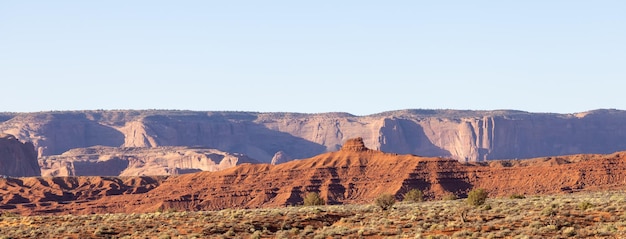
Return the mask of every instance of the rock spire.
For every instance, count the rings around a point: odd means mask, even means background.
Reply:
[[[361,152],[369,151],[369,150],[365,145],[362,137],[360,137],[356,138],[348,139],[343,145],[341,149],[341,151]]]

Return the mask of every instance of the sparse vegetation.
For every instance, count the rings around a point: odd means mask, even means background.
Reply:
[[[526,198],[524,195],[520,194],[513,194],[508,198],[513,199],[522,199]]]
[[[458,195],[457,197],[454,193],[449,193],[443,196],[443,200],[456,200],[458,199]]]
[[[310,206],[325,205],[325,202],[318,193],[314,192],[310,192],[305,195],[303,204],[305,205],[303,206]]]
[[[0,217],[17,217],[18,215],[14,213],[10,212],[2,212],[1,214],[0,212]]]
[[[178,212],[167,210],[159,213],[38,216],[22,216],[14,214],[0,218],[0,238],[570,238],[626,238],[626,192],[597,192],[593,193],[578,193],[556,196],[528,196],[522,199],[500,198],[490,198],[485,206],[478,207],[470,206],[463,200],[441,200],[412,204],[402,203],[393,205],[394,209],[381,214],[377,205],[342,205],[311,207],[289,207],[265,209],[227,209],[218,211]],[[583,210],[581,205],[591,205]],[[486,210],[488,204],[492,209]]]
[[[484,204],[485,203],[488,196],[488,195],[487,191],[481,188],[477,188],[479,189],[474,189],[469,192],[468,195],[467,199],[467,203],[473,206],[479,206]]]
[[[403,201],[408,202],[421,202],[424,200],[424,196],[422,191],[417,189],[410,189],[404,196],[404,197]]]
[[[587,201],[583,201],[578,204],[578,208],[581,210],[586,210],[594,206],[593,205],[593,204]]]
[[[381,195],[375,199],[375,204],[383,210],[387,210],[391,208],[395,203],[396,202],[395,197],[394,195],[390,194],[383,194]]]

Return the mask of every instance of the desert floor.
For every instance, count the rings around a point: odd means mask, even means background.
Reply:
[[[626,193],[619,191],[606,192],[580,193],[561,195],[489,198],[483,206],[469,206],[465,199],[419,202],[398,202],[391,209],[384,211],[374,204],[360,205],[308,206],[258,209],[185,212],[159,212],[140,214],[102,214],[84,215],[22,216],[5,213],[0,217],[0,238],[591,238],[626,238]]]

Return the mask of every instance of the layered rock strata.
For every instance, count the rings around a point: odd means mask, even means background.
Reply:
[[[626,152],[603,155],[576,155],[540,158],[523,161],[516,160],[466,164],[452,159],[386,153],[362,147],[363,141],[358,139],[348,141],[340,151],[322,154],[309,159],[297,160],[277,165],[261,164],[244,164],[218,172],[203,172],[163,178],[151,177],[54,177],[45,178],[0,179],[0,209],[23,214],[67,213],[80,214],[88,213],[139,212],[152,212],[160,210],[215,210],[227,208],[248,208],[299,205],[303,203],[303,196],[309,192],[317,192],[330,204],[370,203],[382,193],[393,193],[399,201],[408,190],[421,189],[428,200],[437,200],[450,193],[463,197],[473,188],[485,188],[493,198],[517,194],[536,195],[574,192],[588,190],[620,189],[626,187]]]
[[[13,135],[5,134],[0,133],[0,175],[5,176],[17,177],[40,176],[40,169],[37,163],[37,155],[33,144],[28,142],[22,142]]]
[[[120,147],[197,146],[244,154],[268,164],[278,152],[282,152],[294,159],[308,158],[321,153],[336,151],[346,139],[363,136],[363,141],[373,149],[402,154],[449,157],[457,160],[470,162],[497,159],[529,158],[554,155],[599,153],[604,154],[626,150],[626,112],[618,110],[598,110],[574,114],[532,113],[517,111],[404,110],[364,116],[356,116],[344,113],[307,114],[289,113],[162,111],[86,111],[4,114],[0,121],[0,131],[14,135],[23,142],[33,142],[40,156],[59,155],[71,149],[98,145]]]
[[[96,146],[88,148],[82,148],[70,150],[61,155],[45,156],[39,160],[41,166],[42,176],[141,176],[164,175],[174,175],[204,171],[216,171],[230,168],[242,163],[258,163],[258,161],[241,154],[223,152],[218,150],[194,147],[164,147],[142,148],[124,148]]]

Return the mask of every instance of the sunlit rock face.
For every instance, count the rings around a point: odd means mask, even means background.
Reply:
[[[584,153],[610,153],[626,149],[626,112],[617,110],[598,110],[574,114],[531,113],[518,111],[407,110],[393,111],[364,116],[356,116],[345,113],[304,114],[294,113],[208,112],[180,111],[156,111],[88,111],[3,114],[0,120],[0,132],[10,133],[23,142],[32,142],[39,156],[59,155],[71,149],[95,146],[128,147],[193,146],[216,149],[226,152],[244,154],[263,163],[270,163],[277,153],[288,155],[290,159],[308,158],[321,153],[339,150],[347,139],[359,137],[371,149],[394,153],[449,157],[462,161],[483,161],[493,159],[509,159]]]
[[[115,147],[93,146],[94,147],[73,149],[60,155],[44,156],[39,161],[41,166],[42,176],[143,176],[166,175],[174,175],[204,171],[217,171],[227,169],[243,163],[257,163],[259,162],[241,154],[229,153],[213,149],[181,146],[163,146],[147,148],[129,148]]]

